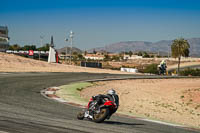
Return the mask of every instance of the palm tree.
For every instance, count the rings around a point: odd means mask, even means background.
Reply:
[[[133,53],[132,51],[129,51],[128,54],[130,57],[134,54]]]
[[[171,47],[172,57],[177,58],[178,58],[178,73],[179,75],[180,65],[181,56],[186,57],[190,56],[189,55],[189,50],[190,46],[188,42],[188,41],[183,38],[179,38],[181,39],[175,39],[172,44]]]

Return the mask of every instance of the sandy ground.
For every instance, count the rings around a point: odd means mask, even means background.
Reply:
[[[52,63],[50,64],[44,61],[34,60],[35,59],[26,58],[12,54],[8,54],[0,52],[0,72],[83,72],[98,73],[102,73],[121,74],[131,74],[131,73],[116,71],[118,70],[100,69],[92,68],[88,68],[77,66],[60,64]],[[181,63],[181,66],[192,65],[200,65],[200,62],[188,62],[184,63]],[[128,62],[129,64],[136,65],[136,62],[140,64],[143,62],[145,62],[145,60],[137,60],[134,62]],[[173,63],[170,65],[168,65],[168,69],[172,69],[177,68],[177,64],[173,64]],[[113,62],[111,63],[112,65],[110,66],[115,66],[116,68],[116,63],[118,67],[123,64],[120,63]],[[147,63],[151,63],[151,59],[149,62],[149,59]],[[168,64],[170,64],[169,62]]]
[[[95,86],[84,89],[81,93],[81,97],[88,99],[94,95],[101,94],[105,94],[109,89],[114,88],[119,95],[120,101],[120,106],[118,110],[120,112],[124,112],[136,116],[154,119],[188,126],[192,127],[196,127],[200,128],[200,79],[138,79],[136,80],[130,80],[99,82],[97,82]]]
[[[60,64],[52,63],[50,64],[46,62],[23,57],[11,54],[1,53],[0,51],[0,72],[82,72],[97,73],[101,73],[120,74],[129,74],[131,73],[117,71],[115,70],[109,70],[92,68],[88,68],[77,66]]]

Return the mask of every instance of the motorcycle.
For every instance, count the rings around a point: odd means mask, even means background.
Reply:
[[[158,71],[159,75],[166,75],[166,70],[167,66],[165,65],[159,65],[158,67]]]
[[[102,98],[100,101],[93,97],[89,100],[89,101],[88,105],[86,109],[82,111],[77,114],[77,118],[80,120],[84,120],[82,119],[86,118],[93,121],[97,123],[101,123],[102,122],[106,119],[109,119],[111,114],[114,110],[116,107],[115,103],[114,103],[111,101],[105,98],[106,99]]]

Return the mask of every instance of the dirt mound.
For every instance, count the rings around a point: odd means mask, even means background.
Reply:
[[[92,68],[88,68],[76,66],[53,63],[50,63],[43,61],[36,60],[19,56],[13,54],[9,54],[3,53],[0,52],[0,72],[83,72],[98,73],[102,73],[121,74],[129,74],[125,72],[116,71],[112,70],[108,70]]]

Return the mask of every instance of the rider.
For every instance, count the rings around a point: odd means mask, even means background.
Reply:
[[[166,60],[162,60],[160,63],[160,65],[158,65],[158,67],[161,72],[161,75],[163,73],[164,74],[166,70],[167,66],[166,64]]]
[[[111,112],[110,111],[110,115],[106,118],[108,119],[112,116],[111,115],[117,111],[119,104],[119,99],[118,95],[117,95],[115,90],[113,89],[110,90],[109,89],[106,95],[104,95],[100,94],[96,96],[94,96],[91,98],[98,100],[96,101],[100,104],[102,101],[102,99],[107,98],[108,98],[108,100],[112,101],[116,106],[114,110]]]

